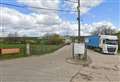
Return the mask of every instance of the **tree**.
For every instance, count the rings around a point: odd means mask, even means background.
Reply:
[[[7,38],[6,36],[5,42],[6,41],[9,43],[16,43],[21,41],[21,39],[18,34],[17,32],[13,33],[9,33]]]
[[[116,30],[111,28],[111,27],[107,25],[103,25],[101,26],[96,28],[92,33],[92,35],[101,34],[108,35],[112,35],[116,33]]]
[[[50,44],[60,44],[64,43],[64,38],[57,34],[50,34],[52,35],[47,35],[47,43]]]

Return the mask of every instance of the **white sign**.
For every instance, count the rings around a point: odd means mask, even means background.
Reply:
[[[83,43],[74,43],[74,53],[75,55],[82,54],[84,55],[85,51],[85,44]]]

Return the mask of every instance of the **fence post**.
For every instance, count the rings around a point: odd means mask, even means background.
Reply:
[[[28,42],[26,45],[26,51],[27,55],[30,55],[30,44]]]

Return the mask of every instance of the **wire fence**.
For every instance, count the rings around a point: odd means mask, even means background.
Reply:
[[[17,58],[30,56],[37,55],[41,55],[54,52],[55,51],[59,49],[65,45],[65,44],[54,45],[42,44],[30,44],[29,53],[31,54],[27,54],[27,44],[19,43],[6,43],[2,42],[4,43],[0,43],[0,50],[3,49],[15,49],[16,48],[20,49],[20,52],[19,53],[15,53],[5,54],[0,53],[0,60],[9,59]]]

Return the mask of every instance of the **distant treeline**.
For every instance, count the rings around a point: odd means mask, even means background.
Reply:
[[[24,43],[22,44],[26,43],[37,44],[37,43],[41,44],[39,43],[44,44],[63,44],[64,42],[64,37],[61,36],[57,34],[53,34],[51,35],[46,35],[42,37],[0,37],[0,42],[7,43]]]

